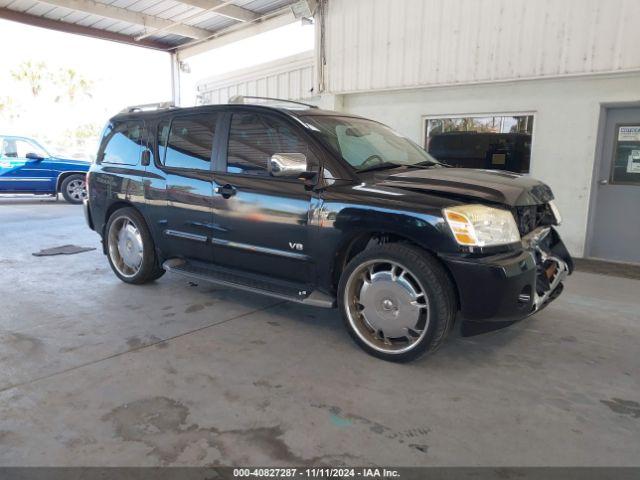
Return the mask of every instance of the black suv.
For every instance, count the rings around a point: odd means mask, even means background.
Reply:
[[[95,164],[90,168],[85,212],[89,226],[101,236],[105,253],[115,274],[126,283],[141,284],[157,279],[167,270],[197,279],[319,307],[339,307],[350,335],[364,350],[385,360],[406,361],[438,348],[458,315],[463,322],[513,322],[538,311],[561,293],[563,279],[572,271],[572,260],[553,226],[561,222],[549,187],[529,177],[505,172],[452,168],[437,161],[417,145],[377,121],[300,105],[231,104],[186,108],[165,107],[150,109],[133,106],[112,118],[105,129]]]

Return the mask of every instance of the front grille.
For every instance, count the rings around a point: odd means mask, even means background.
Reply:
[[[546,226],[555,224],[555,218],[549,204],[542,204],[538,205],[516,207],[512,210],[521,236],[523,236],[541,226]]]

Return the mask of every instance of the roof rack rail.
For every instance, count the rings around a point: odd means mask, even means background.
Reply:
[[[236,95],[229,98],[228,103],[231,104],[242,104],[251,103],[244,100],[260,100],[268,102],[281,103],[289,104],[312,109],[317,109],[318,107],[314,105],[301,102],[283,99],[277,98],[266,97],[256,96]]]
[[[159,110],[166,109],[175,108],[175,104],[169,100],[164,102],[160,102],[129,106],[120,111],[120,113],[132,113],[138,111],[142,111]]]

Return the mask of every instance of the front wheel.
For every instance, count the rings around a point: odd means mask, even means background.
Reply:
[[[347,330],[358,345],[372,355],[385,360],[400,362],[410,361],[428,352],[433,352],[440,346],[454,322],[456,310],[455,294],[452,283],[444,269],[436,259],[418,247],[399,243],[390,243],[368,249],[355,256],[346,267],[340,278],[338,300]]]
[[[65,200],[69,203],[76,204],[80,204],[87,195],[85,178],[83,175],[76,174],[70,175],[63,180],[61,185],[60,190]]]
[[[138,284],[148,283],[163,275],[164,271],[158,264],[152,239],[143,217],[138,211],[130,207],[115,211],[110,217],[107,224],[105,239],[109,263],[115,274],[123,281],[127,283]]]

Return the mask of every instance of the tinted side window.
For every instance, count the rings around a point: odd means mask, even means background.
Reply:
[[[233,114],[230,129],[227,162],[227,172],[232,173],[239,173],[253,175],[268,175],[268,163],[272,155],[279,153],[300,153],[305,154],[311,163],[309,145],[295,132],[293,127],[277,119],[267,116],[251,113]]]
[[[215,128],[218,115],[214,114],[192,115],[173,118],[171,125],[166,148],[164,164],[169,167],[191,169],[209,170],[210,166]]]
[[[136,165],[139,163],[143,146],[145,146],[144,131],[144,126],[142,122],[126,122],[118,125],[109,132],[106,142],[102,157],[102,163],[132,165]]]

